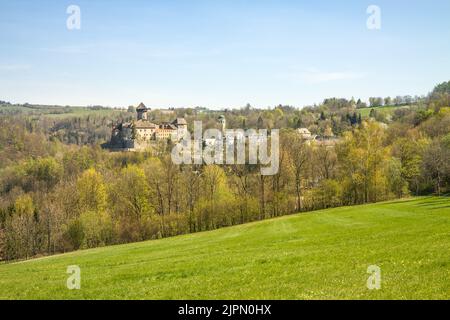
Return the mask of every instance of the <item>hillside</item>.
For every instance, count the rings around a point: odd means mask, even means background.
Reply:
[[[395,111],[395,110],[402,109],[408,109],[412,107],[408,105],[396,106],[389,105],[391,106],[370,107],[362,108],[363,109],[358,109],[358,111],[361,115],[364,118],[368,118],[372,109],[379,113],[380,113],[386,116],[392,116]]]
[[[56,106],[34,105],[10,105],[0,104],[0,115],[15,115],[19,114],[37,117],[59,119],[68,119],[76,117],[86,117],[90,116],[109,117],[117,117],[126,115],[125,111],[121,109],[110,108],[106,107],[90,107],[68,106]]]
[[[173,299],[311,299],[326,298],[349,299],[450,299],[450,198],[418,198],[392,202],[325,210],[237,226],[214,231],[139,243],[94,249],[13,264],[0,265],[0,299],[10,299]],[[81,290],[70,291],[66,287],[66,270],[68,265],[78,265],[81,269]],[[381,290],[368,290],[366,285],[368,265],[379,265],[382,275]]]

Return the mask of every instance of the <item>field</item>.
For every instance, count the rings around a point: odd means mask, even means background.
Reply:
[[[405,106],[388,106],[374,107],[370,107],[359,109],[358,110],[358,111],[361,115],[364,118],[368,118],[372,109],[376,110],[376,112],[384,114],[385,116],[389,116],[393,114],[393,112],[397,109],[407,109],[411,107],[407,105]]]
[[[450,198],[429,197],[326,210],[285,217],[212,231],[147,242],[94,249],[0,266],[0,299],[300,299],[450,299]],[[68,265],[78,265],[81,269],[81,290],[68,290],[66,286]],[[371,264],[381,267],[381,290],[368,290],[366,283],[368,276],[367,269]]]
[[[101,116],[111,116],[123,114],[126,112],[120,109],[108,108],[79,107],[75,106],[69,106],[65,107],[61,106],[38,106],[34,105],[30,106],[20,105],[0,105],[0,115],[8,115],[23,114],[31,116],[53,118],[58,119],[62,119],[74,117]]]

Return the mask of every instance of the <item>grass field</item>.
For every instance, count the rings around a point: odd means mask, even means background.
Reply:
[[[111,116],[125,114],[124,110],[111,108],[96,109],[85,107],[70,106],[66,107],[60,106],[34,106],[4,105],[0,105],[0,115],[24,114],[31,116],[53,118],[58,119],[62,119],[76,117],[99,116]]]
[[[407,109],[411,107],[407,105],[408,106],[390,106],[370,107],[359,109],[357,110],[361,115],[364,118],[368,118],[372,109],[376,110],[378,113],[382,113],[386,115],[386,116],[391,115],[392,115],[395,110],[398,109],[406,108]]]
[[[219,230],[153,241],[82,251],[24,262],[0,265],[0,299],[256,299],[450,299],[450,198],[418,198],[392,202],[325,210],[232,227]],[[68,265],[78,265],[81,269],[81,290],[68,290],[66,286]],[[368,265],[378,265],[381,269],[381,290],[368,290],[366,286]]]

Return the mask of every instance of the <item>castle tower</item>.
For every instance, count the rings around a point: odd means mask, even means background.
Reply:
[[[147,113],[149,109],[142,103],[141,102],[137,108],[136,107],[137,115],[137,119],[140,120],[148,120]]]
[[[185,137],[188,132],[187,127],[187,123],[185,119],[183,118],[176,118],[172,123],[177,129],[177,135],[176,139],[179,140],[180,140]]]
[[[221,124],[222,128],[222,133],[225,134],[226,128],[226,120],[224,115],[220,115],[218,119],[218,122]]]

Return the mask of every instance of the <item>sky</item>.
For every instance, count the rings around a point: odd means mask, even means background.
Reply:
[[[124,107],[144,102],[147,106],[158,108],[180,107],[239,108],[249,103],[255,107],[264,108],[280,104],[300,107],[317,103],[328,97],[359,98],[366,100],[371,96],[425,95],[438,83],[450,80],[450,0],[328,0],[307,1],[295,0],[109,0],[0,0],[0,100],[22,103],[73,105],[97,105]],[[366,11],[371,4],[380,8],[380,29],[368,29],[367,21],[372,15]],[[80,7],[80,29],[69,29],[66,21],[74,17],[66,10],[71,4]]]

